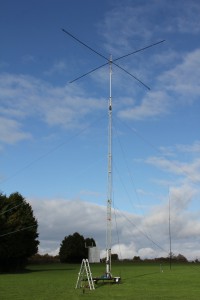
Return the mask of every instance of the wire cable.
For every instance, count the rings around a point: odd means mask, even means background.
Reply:
[[[132,221],[124,214],[118,209],[118,212],[132,225],[144,236],[153,244],[161,250],[167,253],[168,255],[168,251],[167,251],[156,242],[151,238],[143,231]],[[130,227],[127,228],[130,230]]]
[[[114,196],[113,198],[113,206],[114,212],[115,224],[117,236],[118,248],[119,246],[119,252],[121,260],[122,260],[122,256],[121,251],[120,242],[119,233],[117,221],[116,212],[114,202]]]
[[[164,154],[163,156],[163,154],[159,149],[146,138],[143,136],[136,130],[131,127],[127,124],[121,120],[119,121],[123,124],[130,130],[138,137],[149,146],[157,153],[168,162],[172,163],[171,162]],[[175,162],[177,161],[173,161],[173,164],[184,174],[191,180],[193,184],[198,185],[199,185],[198,180],[193,178],[193,177],[184,170],[180,165]]]
[[[24,205],[23,201],[22,203],[19,204],[9,209],[4,211],[5,212],[0,213],[0,215],[2,215],[16,208],[17,207],[22,206],[20,205]]]
[[[62,142],[51,149],[35,159],[30,162],[26,165],[19,169],[14,173],[5,179],[1,180],[0,183],[1,184],[8,181],[16,176],[25,170],[29,168],[33,165],[37,163],[48,156],[56,151],[68,143],[69,143],[74,139],[79,136],[89,128],[93,126],[93,125],[101,120],[102,119],[106,117],[104,116],[102,116],[96,120],[88,125],[86,126],[77,133],[68,139]]]
[[[16,233],[22,231],[32,228],[38,226],[37,224],[34,225],[25,227],[21,229],[17,230],[4,234],[0,235],[0,237],[2,237]]]

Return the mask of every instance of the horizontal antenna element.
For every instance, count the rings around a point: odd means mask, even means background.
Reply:
[[[105,66],[108,64],[112,63],[113,64],[120,69],[126,73],[137,81],[150,91],[150,87],[148,86],[135,76],[119,65],[115,63],[117,61],[121,59],[129,56],[134,54],[145,50],[149,48],[157,45],[164,42],[166,40],[162,40],[158,42],[154,43],[150,45],[134,51],[130,53],[117,58],[111,61],[106,57],[94,49],[90,47],[90,46],[83,42],[68,31],[64,29],[61,30],[82,45],[99,56],[105,59],[107,62],[99,66],[76,78],[69,82],[72,83],[88,75]]]

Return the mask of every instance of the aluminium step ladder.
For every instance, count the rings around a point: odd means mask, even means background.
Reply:
[[[83,281],[88,281],[88,285],[90,290],[94,290],[95,289],[91,271],[88,259],[83,259],[81,264],[80,271],[79,271],[76,285],[75,289],[83,287],[82,284]]]

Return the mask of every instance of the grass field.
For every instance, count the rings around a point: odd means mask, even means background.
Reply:
[[[164,299],[181,299],[196,300],[200,299],[200,265],[192,264],[173,264],[171,271],[168,264],[160,266],[160,263],[140,263],[136,264],[124,263],[120,263],[112,266],[112,272],[114,276],[121,276],[122,280],[121,284],[105,284],[97,283],[95,291],[90,291],[86,288],[84,293],[82,289],[75,289],[75,286],[80,265],[55,264],[47,265],[33,265],[28,267],[26,272],[18,274],[0,274],[0,299],[3,300],[61,300],[68,299],[72,300],[81,299],[102,299],[106,300],[115,299],[127,300]],[[100,276],[104,273],[105,266],[101,264],[91,265],[93,276]]]

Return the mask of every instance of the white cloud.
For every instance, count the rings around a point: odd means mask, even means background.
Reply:
[[[130,107],[123,109],[119,112],[119,117],[134,120],[143,120],[148,118],[152,118],[159,117],[164,114],[168,113],[168,98],[166,94],[160,91],[156,91],[158,92],[151,92],[147,94],[140,104],[134,107]]]
[[[200,141],[196,140],[191,144],[190,145],[186,144],[177,144],[173,146],[163,147],[162,145],[159,150],[162,155],[166,158],[167,157],[176,157],[177,155],[177,153],[179,157],[181,153],[187,153],[193,155],[192,157],[196,155],[198,155],[199,157],[200,151]]]
[[[138,257],[139,255],[142,259],[151,258],[156,258],[157,254],[155,250],[151,248],[141,248],[138,252]],[[166,258],[166,255],[165,256]]]
[[[48,70],[44,72],[44,74],[50,76],[56,73],[59,73],[65,71],[67,67],[65,62],[60,60],[60,61],[55,62],[52,67]]]
[[[35,116],[50,126],[60,126],[66,129],[76,128],[80,128],[86,121],[87,116],[100,110],[105,107],[105,100],[89,96],[75,84],[62,87],[56,87],[46,82],[30,76],[6,74],[2,74],[0,77],[1,114],[4,119],[13,120],[16,124],[21,125],[21,135],[25,137],[31,133],[22,131],[23,125],[27,118]],[[163,115],[168,114],[174,105],[174,96],[180,104],[190,104],[198,99],[200,89],[199,74],[200,50],[197,49],[183,57],[183,60],[161,75],[157,75],[159,79],[159,85],[155,91],[151,91],[140,98],[142,100],[138,105],[129,95],[125,96],[130,102],[123,102],[123,108],[118,113],[119,117],[134,120],[144,120],[148,118],[159,118]],[[61,61],[55,67],[61,69],[65,67]],[[16,141],[21,140],[16,135]],[[19,133],[19,128],[15,134]]]
[[[180,144],[176,145],[177,150],[181,152],[195,153],[199,154],[200,152],[200,141],[194,141],[194,143],[190,145],[184,145]]]
[[[174,187],[170,188],[170,196],[169,194],[170,199],[172,199],[174,209],[176,213],[184,209],[186,209],[191,202],[194,196],[196,195],[197,191],[196,189],[186,184],[183,185],[178,187]]]
[[[43,199],[33,200],[30,201],[39,224],[40,242],[40,253],[46,253],[57,254],[59,250],[60,244],[64,237],[77,231],[85,237],[93,237],[101,251],[101,257],[105,255],[106,210],[105,207],[78,200],[52,199],[41,200]],[[168,225],[169,211],[166,202],[161,205],[152,207],[145,217],[138,216],[130,213],[117,211],[116,219],[117,221],[117,234],[116,230],[113,216],[113,253],[117,253],[120,258],[133,258],[135,255],[144,258],[167,256],[169,252],[169,240]],[[186,207],[186,203],[191,201],[190,195],[186,195],[182,191],[181,198],[184,194],[185,200],[177,199],[178,190],[173,190],[173,196],[171,210],[171,227],[173,243],[173,252],[185,255],[189,258],[193,258],[200,257],[200,252],[197,248],[197,238],[199,241],[199,234],[200,222],[196,214],[187,212]]]
[[[189,1],[180,1],[181,5],[179,5],[179,16],[177,16],[172,24],[173,25],[176,27],[172,29],[175,30],[175,29],[183,33],[188,33],[199,34],[200,30],[200,22],[198,16],[200,13],[200,7],[199,2],[194,0],[194,1],[187,2]]]
[[[102,238],[102,234],[105,230],[105,224],[101,221],[105,219],[105,208],[96,205],[83,202],[79,200],[74,200],[68,201],[59,199],[53,200],[38,200],[37,201],[31,200],[31,204],[33,205],[34,211],[39,221],[40,238],[43,240],[54,240],[61,242],[64,237],[77,231],[87,237],[91,236],[95,238],[100,237],[100,241]]]
[[[199,20],[200,6],[197,0],[189,1],[174,1],[165,0],[161,1],[153,0],[154,1],[138,2],[133,5],[131,1],[127,1],[124,3],[119,2],[113,6],[113,8],[106,13],[104,20],[105,21],[98,25],[106,41],[108,51],[112,49],[111,53],[115,53],[121,49],[130,49],[130,41],[133,41],[135,46],[142,40],[151,40],[153,36],[158,36],[162,35],[164,36],[168,33],[185,33],[198,34],[200,31],[200,22]]]
[[[129,259],[133,259],[133,257],[138,255],[138,252],[136,246],[134,242],[129,242],[131,243],[121,244],[117,244],[113,245],[112,249],[112,253],[117,253],[120,260],[121,259],[125,258]]]
[[[132,103],[127,104],[123,101],[124,108],[119,111],[118,115],[122,118],[132,120],[145,120],[151,118],[160,118],[164,115],[169,114],[177,104],[183,106],[187,105],[191,105],[199,99],[200,87],[200,49],[198,49],[186,54],[182,56],[182,60],[179,61],[170,65],[170,69],[162,73],[155,75],[158,79],[156,90],[152,90],[142,97],[140,103],[136,104],[132,99]]]
[[[51,126],[56,126],[54,125],[60,126],[66,129],[79,127],[83,127],[88,122],[84,118],[89,114],[93,112],[95,114],[97,110],[102,109],[105,102],[100,99],[91,98],[86,96],[87,95],[77,93],[77,90],[66,87],[67,88],[60,88],[54,89],[52,87],[49,94],[40,106],[43,111],[43,117],[47,124]]]
[[[173,68],[165,72],[161,77],[160,75],[160,80],[165,87],[167,91],[176,93],[179,97],[179,102],[183,104],[191,104],[194,100],[198,100],[198,98],[200,91],[200,48],[192,52],[188,53],[183,57],[183,61],[178,64]],[[177,96],[176,99],[177,101]]]
[[[66,129],[73,128],[79,128],[84,127],[87,123],[87,115],[92,112],[94,116],[97,110],[101,110],[106,104],[104,100],[91,97],[88,96],[74,84],[73,86],[59,87],[55,87],[43,81],[30,76],[22,75],[2,74],[0,77],[0,94],[1,100],[0,105],[2,122],[1,123],[1,141],[7,143],[12,141],[13,143],[32,136],[29,132],[23,131],[23,127],[27,127],[26,125],[29,118],[35,117],[39,120],[51,126],[60,126]],[[31,128],[26,129],[31,131]]]
[[[161,170],[169,172],[172,174],[180,175],[186,180],[189,182],[197,183],[200,179],[199,174],[200,176],[200,159],[194,159],[194,161],[189,163],[182,162],[174,160],[170,160],[162,157],[149,157],[146,161],[146,163],[150,164],[161,169]]]
[[[107,12],[105,16],[104,21],[99,24],[101,31],[106,42],[105,44],[108,50],[108,53],[112,53],[116,56],[120,56],[121,50],[126,51],[133,49],[131,45],[130,41],[134,41],[134,49],[136,49],[142,39],[148,41],[152,38],[153,33],[159,29],[159,27],[155,27],[151,21],[151,17],[154,18],[156,13],[156,9],[152,11],[152,3],[145,2],[147,3],[140,5],[134,5],[127,3],[122,3],[115,5],[113,9]],[[156,5],[155,8],[156,8],[160,5]],[[137,25],[140,24],[140,26]]]
[[[143,120],[150,118],[161,117],[171,111],[177,104],[184,105],[191,104],[199,99],[200,87],[200,76],[199,72],[200,56],[200,51],[198,48],[190,52],[185,52],[180,49],[176,51],[176,45],[172,48],[168,39],[160,53],[160,47],[153,48],[149,57],[147,52],[136,57],[134,55],[133,60],[128,60],[129,64],[124,67],[139,78],[143,78],[145,83],[149,83],[153,90],[145,96],[140,97],[140,104],[136,105],[134,100],[132,105],[124,105],[124,108],[119,112],[119,116],[125,118],[132,120]],[[175,3],[172,1],[154,1],[137,4],[133,6],[131,2],[128,1],[123,4],[119,2],[113,6],[113,8],[106,13],[104,20],[99,26],[99,30],[103,35],[105,41],[105,45],[109,52],[115,57],[128,53],[135,49],[143,47],[145,43],[149,44],[158,40],[160,36],[167,39],[168,34],[186,34],[190,32],[193,36],[200,32],[200,24],[199,17],[200,5],[195,1],[188,2],[179,1]],[[119,86],[123,86],[124,82],[122,76],[118,80]],[[130,89],[127,82],[123,94]],[[164,66],[165,70],[160,71]]]
[[[20,123],[14,120],[5,118],[0,116],[0,143],[14,144],[15,143],[26,139],[30,139],[31,138],[31,134],[22,130],[22,127]]]

